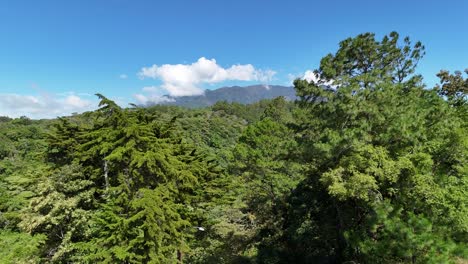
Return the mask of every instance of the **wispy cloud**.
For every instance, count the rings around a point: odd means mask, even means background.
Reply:
[[[0,115],[13,117],[26,116],[32,118],[54,118],[58,116],[70,115],[72,113],[85,111],[95,109],[97,105],[97,103],[82,97],[73,93],[68,93],[60,95],[52,95],[43,93],[39,95],[22,95],[14,93],[7,93],[5,94],[0,94]]]
[[[138,75],[142,79],[149,78],[161,80],[162,82],[161,88],[166,91],[172,96],[177,96],[198,95],[203,94],[202,84],[210,84],[219,83],[225,81],[258,81],[267,84],[271,81],[276,72],[272,70],[268,70],[256,69],[252,64],[242,64],[233,65],[227,68],[218,65],[215,59],[208,59],[202,57],[192,64],[165,64],[160,66],[156,65],[142,68]]]
[[[121,79],[126,79],[129,77],[125,74],[120,74],[119,77]]]

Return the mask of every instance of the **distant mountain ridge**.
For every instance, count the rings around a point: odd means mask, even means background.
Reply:
[[[179,96],[181,97],[166,96],[171,100],[169,101],[160,103],[158,104],[170,105],[174,105],[192,108],[211,106],[212,105],[219,101],[238,102],[236,103],[248,104],[257,102],[263,99],[270,99],[282,96],[289,100],[295,100],[296,98],[295,91],[293,87],[282,86],[278,85],[254,85],[242,87],[240,86],[224,87],[213,90],[206,90],[203,95],[191,96]]]

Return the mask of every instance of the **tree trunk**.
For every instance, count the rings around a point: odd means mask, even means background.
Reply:
[[[337,246],[338,246],[337,250],[338,256],[338,261],[341,263],[344,259],[344,255],[347,244],[346,240],[344,236],[344,231],[345,225],[343,219],[342,213],[340,208],[336,201],[333,201],[334,206],[336,211],[338,223],[337,224],[337,237],[338,241]]]
[[[105,189],[107,193],[109,186],[108,171],[108,165],[107,160],[104,160],[104,173],[105,185]]]
[[[178,263],[183,263],[183,252],[181,250],[177,250],[177,257]]]

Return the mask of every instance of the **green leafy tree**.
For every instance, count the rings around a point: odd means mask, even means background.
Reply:
[[[468,92],[468,78],[464,79],[461,71],[456,71],[451,75],[449,71],[441,70],[437,75],[440,80],[440,85],[437,85],[436,89],[441,96],[448,96],[449,100],[454,101],[460,103],[466,103],[467,96]],[[468,68],[464,72],[468,75]]]
[[[465,235],[466,194],[463,190],[466,180],[465,168],[466,138],[461,131],[464,125],[462,119],[452,118],[453,112],[444,101],[431,91],[424,90],[419,77],[413,75],[417,62],[423,54],[424,47],[418,42],[411,48],[409,38],[404,39],[403,46],[399,47],[398,34],[392,33],[379,41],[375,40],[374,35],[369,33],[342,41],[336,55],[329,55],[324,58],[317,73],[320,79],[316,83],[296,79],[295,86],[299,97],[298,132],[304,160],[308,167],[308,177],[291,197],[296,206],[309,206],[304,210],[291,209],[291,215],[297,219],[288,224],[288,238],[295,245],[302,243],[302,255],[316,260],[321,257],[333,261],[353,260],[383,262],[388,261],[384,255],[375,255],[369,247],[364,250],[360,241],[373,241],[372,247],[383,248],[402,239],[396,232],[395,236],[379,234],[379,230],[395,231],[390,223],[406,226],[400,235],[435,239],[434,243],[422,243],[420,248],[407,246],[416,240],[392,249],[407,252],[394,261],[423,262],[437,255],[453,257],[452,241],[458,241],[458,246],[466,243]],[[381,229],[374,229],[369,217],[375,215],[379,216],[382,203],[388,203],[394,208],[398,208],[400,215],[382,223]],[[324,249],[312,254],[304,252],[322,241]],[[303,235],[319,237],[317,241],[304,239]],[[459,223],[446,230],[447,222]],[[335,232],[324,233],[320,230],[332,230],[333,225]],[[416,218],[427,219],[419,223],[414,222]],[[447,159],[441,153],[451,153]],[[314,194],[304,194],[304,190]]]
[[[282,225],[285,209],[287,205],[286,198],[302,178],[302,166],[293,158],[297,147],[293,130],[286,125],[292,119],[291,112],[288,108],[288,103],[281,97],[271,101],[264,111],[262,119],[248,126],[244,131],[236,147],[233,151],[233,159],[230,170],[233,177],[237,178],[240,184],[240,197],[245,204],[244,208],[240,208],[245,214],[245,222],[250,232],[245,234],[245,241],[246,247],[258,244],[268,244],[282,234]]]
[[[455,107],[457,115],[464,120],[465,124],[465,129],[468,119],[468,77],[464,78],[461,71],[455,71],[453,75],[449,71],[442,70],[436,75],[440,78],[440,83],[434,88],[438,94],[448,101],[451,106]],[[468,75],[468,69],[465,70],[465,75]]]

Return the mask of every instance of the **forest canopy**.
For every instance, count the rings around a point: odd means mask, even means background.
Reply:
[[[48,120],[0,117],[0,263],[346,263],[465,263],[468,259],[468,119],[467,112],[468,70],[451,72],[442,69],[438,75],[440,82],[434,87],[428,87],[417,73],[417,65],[425,53],[424,45],[392,32],[378,40],[374,33],[366,33],[341,41],[336,51],[323,57],[316,72],[317,81],[294,80],[297,101],[289,101],[282,97],[246,105],[221,101],[210,107],[190,109],[173,106],[132,107],[124,108],[98,93],[99,110]]]

